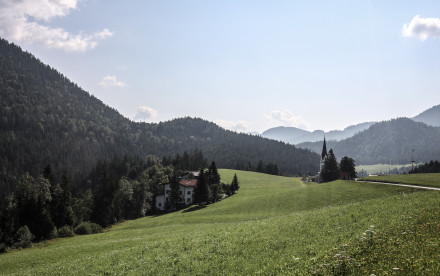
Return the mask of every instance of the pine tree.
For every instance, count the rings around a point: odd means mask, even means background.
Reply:
[[[239,189],[240,188],[238,179],[236,174],[235,173],[232,181],[231,186],[232,193],[236,193]]]
[[[203,167],[200,171],[199,176],[197,183],[197,185],[195,191],[195,203],[196,203],[200,205],[204,205],[209,203],[211,198],[211,191],[209,186],[206,180],[206,176],[205,175]]]
[[[339,168],[341,173],[342,179],[347,180],[349,180],[357,177],[357,174],[355,168],[355,162],[353,159],[346,156],[344,156],[341,160]]]
[[[209,186],[210,185],[215,184],[219,184],[221,179],[219,174],[218,171],[218,170],[214,161],[212,161],[212,162],[208,169],[208,175],[207,177]]]
[[[179,191],[179,185],[177,176],[174,172],[174,174],[170,182],[171,194],[170,192],[169,201],[169,207],[171,211],[174,211],[178,209],[179,199],[180,198]]]
[[[332,149],[330,149],[330,150],[324,161],[324,163],[320,176],[322,181],[325,182],[333,181],[339,179],[339,167],[335,156]]]
[[[48,180],[52,187],[53,186],[55,185],[55,179],[50,164],[48,164],[44,170],[43,173],[43,177]]]
[[[256,171],[262,173],[264,172],[264,167],[263,162],[264,161],[260,160],[259,159]]]
[[[94,193],[94,207],[92,215],[92,220],[97,223],[104,227],[106,227],[116,222],[115,213],[115,195],[118,189],[119,181],[110,172],[107,164],[104,164],[103,167],[101,177],[95,186]]]

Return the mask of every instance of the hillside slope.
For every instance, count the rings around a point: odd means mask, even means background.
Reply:
[[[61,172],[66,169],[69,173],[86,173],[100,159],[107,159],[113,156],[132,155],[145,156],[151,154],[161,157],[168,155],[183,154],[184,151],[193,151],[197,146],[208,160],[215,160],[219,167],[232,168],[243,163],[255,165],[261,160],[278,164],[280,173],[293,174],[317,170],[319,157],[308,150],[298,149],[293,146],[263,138],[227,131],[210,122],[196,118],[181,118],[157,124],[137,123],[133,122],[82,89],[54,69],[44,64],[32,55],[24,52],[18,47],[0,38],[0,169],[17,176],[27,171],[34,175],[39,174],[47,164],[51,164],[54,171]]]
[[[374,124],[368,129],[350,138],[340,141],[327,141],[327,149],[333,148],[337,158],[348,156],[354,159],[357,164],[389,164],[390,162],[394,164],[408,164],[411,160],[412,149],[414,149],[414,158],[416,162],[427,162],[440,159],[440,147],[438,147],[440,140],[440,128],[431,126],[405,118],[399,118]],[[306,148],[318,153],[322,150],[322,142],[317,142],[313,143],[303,143],[296,146]]]
[[[305,186],[298,179],[272,176],[240,171],[220,170],[222,179],[229,179],[236,172],[241,184],[240,193],[218,203],[202,208],[193,207],[179,212],[125,222],[104,233],[56,240],[47,246],[18,251],[0,255],[0,265],[3,274],[48,274],[62,270],[64,274],[136,274],[173,275],[180,274],[203,275],[252,275],[256,274],[271,275],[279,274],[308,275],[319,270],[322,275],[334,274],[335,270],[343,268],[352,275],[369,275],[380,269],[390,274],[396,266],[405,275],[417,274],[421,269],[429,269],[435,274],[440,271],[437,260],[439,256],[438,207],[438,192],[419,192],[413,189],[340,181],[317,185]],[[377,238],[370,233],[365,241],[363,234],[371,228],[384,239]],[[338,266],[341,254],[348,259],[342,268]],[[406,259],[412,261],[406,266]],[[366,248],[364,241],[370,243]]]
[[[439,127],[440,125],[440,105],[437,105],[423,112],[412,118],[414,120],[418,122],[422,122],[432,126],[436,126]]]

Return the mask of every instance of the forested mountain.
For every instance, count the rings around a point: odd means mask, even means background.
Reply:
[[[342,141],[327,141],[327,148],[333,148],[337,158],[348,156],[354,159],[357,164],[377,164],[381,163],[386,164],[390,163],[397,164],[408,164],[411,160],[412,149],[414,149],[414,158],[416,162],[427,162],[440,159],[440,128],[429,126],[423,123],[414,121],[407,118],[400,118],[377,123],[369,127],[368,129]],[[322,142],[315,142],[313,143],[303,143],[298,145],[298,147],[307,148],[319,153],[322,149]]]
[[[437,105],[421,113],[413,118],[412,119],[418,122],[423,122],[429,125],[439,127],[440,125],[440,105]]]
[[[16,176],[28,172],[35,176],[41,173],[47,164],[51,165],[54,171],[59,172],[66,170],[71,174],[86,173],[97,161],[125,155],[144,157],[151,154],[161,157],[200,149],[208,160],[215,160],[218,166],[224,168],[234,168],[248,163],[255,167],[260,160],[278,165],[281,174],[293,174],[318,170],[318,155],[308,150],[299,149],[293,146],[260,137],[232,132],[221,128],[213,123],[197,118],[182,118],[156,124],[138,123],[133,122],[82,89],[51,67],[42,63],[30,53],[23,52],[19,47],[0,38],[0,169]]]
[[[351,137],[357,133],[362,131],[366,129],[371,126],[375,122],[367,122],[354,125],[348,127],[343,130],[335,130],[327,132],[320,130],[316,130],[312,132],[304,130],[294,127],[277,127],[269,129],[263,132],[260,136],[292,144],[297,144],[305,142],[311,142],[322,141],[325,134],[327,139],[332,140],[340,140],[345,139]]]

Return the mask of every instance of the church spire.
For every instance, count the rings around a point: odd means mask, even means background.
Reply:
[[[323,147],[321,155],[321,160],[324,160],[327,155],[326,142],[325,137],[324,135],[324,140]]]

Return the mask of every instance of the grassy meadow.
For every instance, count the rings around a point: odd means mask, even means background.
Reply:
[[[393,175],[370,176],[360,179],[363,180],[381,182],[397,183],[417,185],[423,186],[436,187],[440,187],[440,174],[436,173],[428,173],[424,174],[415,174]]]
[[[433,275],[440,272],[440,212],[439,192],[418,190],[409,188],[342,181],[305,186],[300,179],[266,175],[252,172],[220,170],[223,181],[231,182],[233,174],[237,173],[241,188],[237,194],[218,203],[202,208],[192,207],[178,212],[124,222],[100,234],[57,239],[23,250],[19,250],[0,255],[0,274],[35,274],[39,275],[56,274],[82,274],[208,275],[291,274],[305,275],[310,274],[325,275],[343,273],[358,275],[415,274]]]
[[[398,169],[397,170],[404,168],[406,172],[410,171],[411,169],[411,164],[401,165],[380,164],[375,164],[373,165],[357,165],[356,168],[359,177],[360,175],[361,177],[361,173],[362,169],[364,172],[364,176],[370,174],[388,174],[390,170]]]

